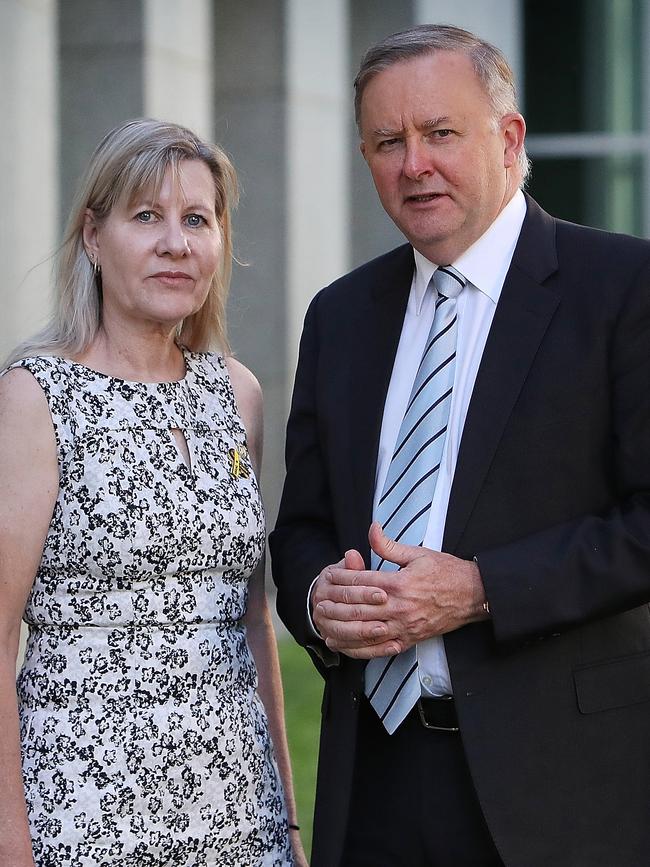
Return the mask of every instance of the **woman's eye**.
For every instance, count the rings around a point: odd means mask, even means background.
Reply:
[[[205,218],[198,214],[189,214],[186,219],[188,226],[193,228],[197,228],[205,224]]]
[[[137,220],[143,223],[149,223],[153,221],[153,213],[150,211],[140,211],[136,216]]]

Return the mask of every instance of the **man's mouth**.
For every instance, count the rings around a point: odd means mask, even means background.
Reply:
[[[428,193],[416,194],[405,197],[407,202],[420,203],[424,203],[433,201],[438,198],[442,197],[445,194],[439,193]]]

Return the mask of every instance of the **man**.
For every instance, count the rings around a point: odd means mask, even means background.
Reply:
[[[308,648],[325,679],[313,867],[481,867],[640,867],[650,860],[650,243],[556,221],[520,191],[527,171],[524,120],[517,110],[511,72],[499,51],[457,27],[424,26],[389,38],[368,52],[355,83],[361,147],[383,206],[410,242],[336,281],[316,296],[307,312],[287,438],[287,481],[271,545],[280,613],[298,641]]]

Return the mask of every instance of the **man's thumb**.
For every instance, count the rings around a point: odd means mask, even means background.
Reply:
[[[372,522],[369,532],[369,540],[372,550],[382,559],[396,564],[402,567],[407,565],[413,558],[413,546],[405,545],[397,542],[386,535],[378,522]]]

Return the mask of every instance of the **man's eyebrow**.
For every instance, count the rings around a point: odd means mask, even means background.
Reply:
[[[447,116],[442,116],[427,120],[422,123],[422,127],[427,129],[437,127],[441,125],[450,123],[450,118]]]
[[[404,130],[402,129],[379,128],[372,130],[372,134],[377,137],[388,137],[397,136],[403,134]]]
[[[442,125],[448,124],[452,121],[449,116],[439,116],[426,120],[420,124],[420,129],[429,129],[438,127]],[[405,129],[377,128],[372,131],[372,134],[376,137],[391,137],[403,135]]]

